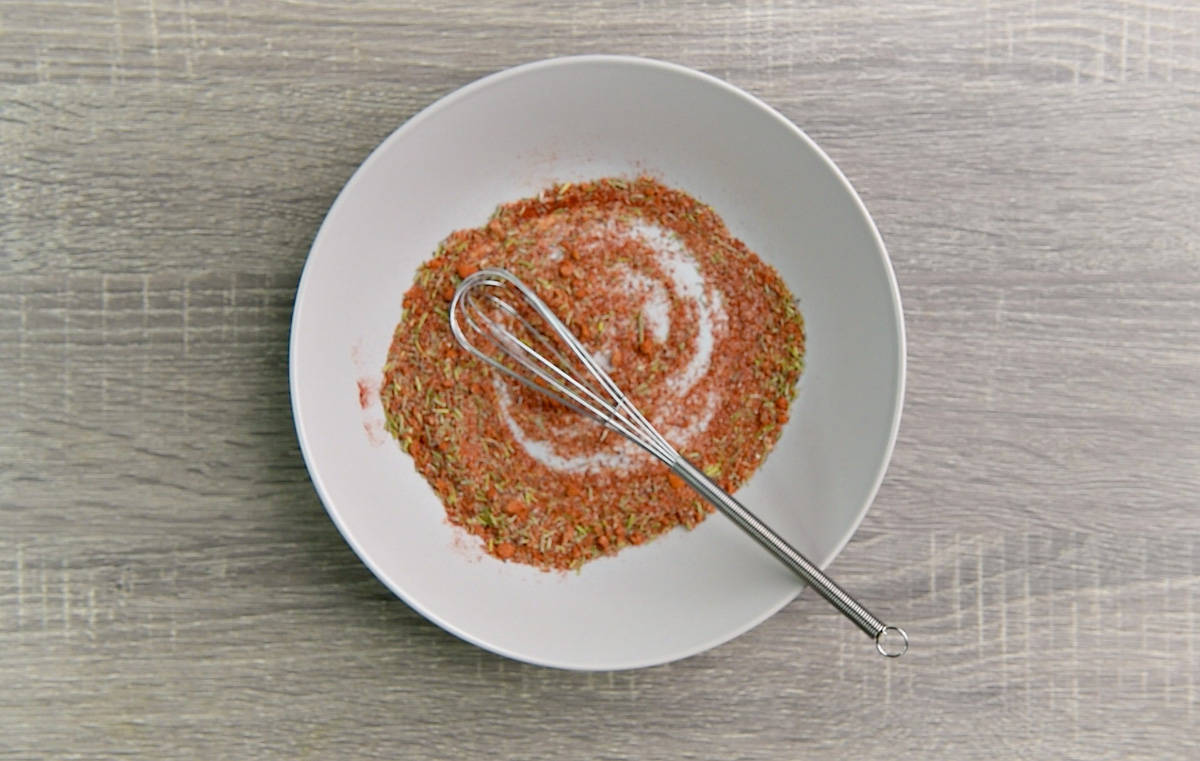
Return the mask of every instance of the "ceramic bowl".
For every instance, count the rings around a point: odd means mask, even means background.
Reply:
[[[905,359],[903,323],[897,287],[883,243],[862,202],[833,162],[792,123],[758,99],[711,76],[664,62],[627,57],[589,56],[540,61],[490,75],[439,100],[401,126],[370,155],[340,193],[315,239],[297,292],[291,333],[290,378],[295,424],[312,481],[335,524],[365,564],[406,603],[449,632],[496,653],[527,662],[570,669],[609,670],[660,664],[704,651],[747,631],[796,597],[803,584],[718,513],[690,532],[680,528],[655,541],[586,564],[579,573],[547,573],[487,556],[474,539],[447,522],[442,505],[394,440],[386,434],[376,388],[404,294],[418,266],[451,231],[482,224],[498,204],[533,194],[554,182],[646,173],[713,206],[735,236],[776,267],[799,299],[807,330],[806,368],[783,438],[738,498],[819,565],[827,566],[851,537],[871,504],[893,448],[901,410]],[[805,604],[825,605],[813,595]]]

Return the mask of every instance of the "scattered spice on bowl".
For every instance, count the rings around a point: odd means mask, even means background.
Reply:
[[[804,364],[804,321],[780,275],[733,236],[711,208],[648,177],[556,184],[533,197],[501,205],[486,226],[453,232],[417,271],[383,369],[381,395],[388,426],[443,502],[449,521],[478,536],[489,554],[546,569],[579,568],[585,561],[648,541],[677,526],[695,527],[711,510],[678,476],[619,436],[517,384],[505,380],[457,346],[448,326],[448,307],[458,282],[483,267],[503,267],[525,280],[562,319],[665,438],[731,493],[752,475],[779,438]]]

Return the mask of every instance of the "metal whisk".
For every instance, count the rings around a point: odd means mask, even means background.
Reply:
[[[483,269],[462,280],[451,302],[449,321],[454,336],[464,348],[496,370],[613,430],[663,462],[694,490],[768,550],[875,641],[879,654],[898,658],[908,650],[908,635],[900,628],[884,624],[804,556],[680,454],[651,425],[550,308],[521,280],[504,269]],[[474,341],[481,338],[488,350],[481,349]]]

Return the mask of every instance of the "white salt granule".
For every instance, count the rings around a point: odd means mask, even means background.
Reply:
[[[671,277],[673,290],[678,298],[692,301],[697,307],[697,332],[695,352],[682,373],[667,380],[671,389],[677,396],[686,393],[708,372],[715,344],[715,332],[724,328],[727,321],[720,292],[706,283],[693,257],[676,235],[665,232],[662,227],[639,220],[631,226],[632,231],[655,252],[660,264]]]
[[[642,274],[624,267],[622,274],[627,292],[645,294],[646,301],[642,308],[642,317],[645,327],[657,342],[662,343],[666,341],[670,330],[670,305],[665,288],[659,283],[654,281]]]

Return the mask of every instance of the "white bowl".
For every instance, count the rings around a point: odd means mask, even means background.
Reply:
[[[763,102],[715,78],[676,65],[630,57],[590,56],[541,61],[494,74],[446,96],[401,126],[368,157],[337,198],[314,241],[297,293],[290,346],[291,393],[298,436],[311,477],[333,521],[366,565],[405,602],[448,631],[491,651],[527,662],[570,669],[622,669],[660,664],[707,650],[755,626],[796,596],[803,584],[718,513],[691,532],[679,529],[653,542],[586,564],[580,573],[555,574],[493,559],[447,521],[439,500],[382,427],[383,413],[374,390],[415,269],[449,232],[484,223],[497,204],[530,195],[556,181],[649,173],[713,206],[737,237],[778,269],[799,300],[807,328],[807,361],[790,422],[766,464],[738,494],[739,499],[822,567],[834,559],[864,517],[883,476],[894,442],[901,410],[905,359],[903,326],[897,286],[882,242],[865,208],[839,170],[809,138]]]

